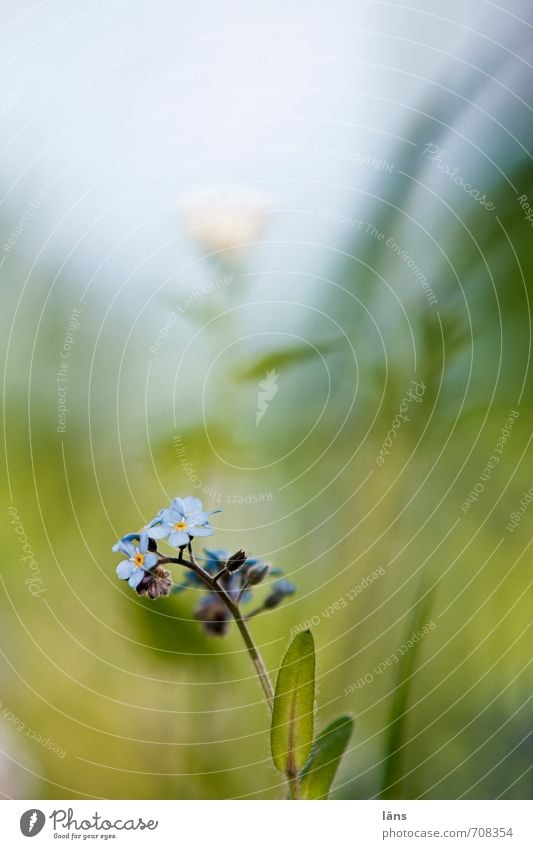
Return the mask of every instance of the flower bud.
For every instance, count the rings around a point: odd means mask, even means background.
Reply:
[[[283,579],[276,582],[273,586],[271,591],[264,601],[264,609],[271,609],[276,607],[288,596],[294,594],[296,587],[287,580]]]
[[[205,632],[212,636],[223,636],[228,632],[230,623],[230,614],[225,605],[216,593],[210,593],[199,603],[194,612],[195,618],[201,622]]]
[[[244,564],[246,560],[247,556],[244,550],[240,549],[229,557],[226,564],[226,570],[229,572],[234,572],[240,569]]]
[[[150,571],[145,573],[141,581],[136,588],[136,592],[141,596],[147,596],[154,600],[161,596],[169,596],[172,583],[170,571],[157,565]]]
[[[268,574],[270,572],[271,564],[261,562],[261,561],[253,565],[247,570],[245,580],[246,586],[254,586],[262,582],[263,580]]]

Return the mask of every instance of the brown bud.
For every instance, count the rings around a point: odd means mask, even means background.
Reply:
[[[226,570],[229,572],[234,572],[241,568],[244,564],[246,560],[247,556],[246,552],[244,550],[240,549],[229,557],[226,564]]]
[[[206,633],[212,636],[223,636],[227,633],[230,623],[230,615],[225,605],[221,600],[216,593],[210,593],[203,599],[194,611],[195,618],[201,622]]]
[[[160,566],[156,566],[150,571],[145,573],[136,590],[139,596],[147,596],[152,599],[156,599],[161,596],[169,596],[172,583],[170,572]]]
[[[271,564],[262,562],[260,562],[250,567],[246,573],[245,577],[246,585],[249,586],[255,586],[262,582],[264,578],[268,575],[271,568]]]
[[[276,582],[264,602],[264,609],[272,609],[276,607],[288,596],[292,595],[296,589],[294,585],[287,580],[283,579]]]

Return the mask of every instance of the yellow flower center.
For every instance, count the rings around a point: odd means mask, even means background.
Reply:
[[[139,568],[143,566],[144,560],[144,555],[139,552],[133,557],[133,562],[136,568]]]
[[[184,531],[187,529],[187,525],[185,521],[182,521],[175,523],[175,530],[178,531]]]

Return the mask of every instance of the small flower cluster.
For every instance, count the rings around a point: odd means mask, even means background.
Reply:
[[[245,552],[241,550],[232,555],[226,549],[204,550],[205,558],[203,564],[204,569],[213,577],[218,575],[220,585],[235,604],[251,602],[253,595],[253,588],[262,582],[268,575],[275,576],[283,575],[281,570],[258,558],[246,556]],[[205,632],[214,635],[224,635],[228,631],[231,618],[230,612],[217,591],[208,591],[201,599],[195,609],[195,617],[202,622]],[[274,608],[295,591],[294,586],[288,581],[283,579],[275,582],[260,606],[248,614],[247,618],[265,610]],[[184,582],[173,590],[179,592],[188,588],[201,588],[202,579],[195,572],[188,572]]]
[[[209,521],[209,513],[205,512],[199,499],[191,497],[183,499],[174,497],[169,509],[162,509],[145,531],[152,540],[166,539],[169,545],[175,548],[182,548],[188,545],[192,538],[209,536],[213,534],[213,529]]]
[[[210,513],[203,510],[201,502],[193,497],[172,499],[169,509],[162,509],[152,521],[139,532],[127,534],[113,547],[113,551],[127,556],[116,568],[116,574],[140,595],[154,599],[191,588],[206,590],[195,610],[195,616],[203,625],[205,631],[212,635],[224,635],[228,630],[231,619],[240,608],[240,604],[251,601],[253,588],[262,582],[269,575],[273,577],[282,575],[281,570],[258,558],[250,557],[241,549],[233,554],[224,549],[205,549],[201,564],[193,557],[192,544],[196,537],[206,537],[215,533],[209,521]],[[288,596],[294,593],[295,587],[283,578],[271,584],[270,591],[259,606],[246,615],[247,619],[263,611],[275,608]],[[170,571],[163,566],[167,564],[177,564],[188,568],[183,582],[173,586]],[[158,540],[163,540],[178,551],[178,557],[166,557],[158,551]],[[187,549],[188,559],[184,556]]]

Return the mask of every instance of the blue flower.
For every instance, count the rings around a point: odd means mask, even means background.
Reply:
[[[161,510],[157,517],[151,522],[146,532],[152,539],[166,539],[169,544],[177,549],[187,545],[192,537],[202,536],[203,537],[213,535],[213,529],[209,522],[209,513],[202,510],[202,504],[199,499],[192,497],[186,497],[185,499],[174,498],[169,509]]]
[[[217,593],[208,592],[200,601],[194,611],[195,618],[201,622],[206,633],[212,636],[224,636],[229,630],[231,615],[229,611]]]
[[[144,530],[152,540],[164,539],[168,534],[167,528],[164,526],[162,516],[164,510],[160,510],[156,517],[146,526]]]
[[[117,576],[123,580],[127,580],[130,587],[134,589],[139,585],[145,575],[146,571],[150,570],[157,564],[158,559],[156,554],[148,550],[149,540],[148,535],[144,532],[140,534],[130,534],[123,538],[113,549],[127,555],[128,559],[124,560],[117,566],[116,571]],[[138,539],[138,546],[133,544],[133,539]]]
[[[124,535],[112,548],[113,553],[120,552],[124,553],[123,543],[132,543],[134,540],[139,541],[140,539],[140,532],[135,532]]]
[[[218,573],[225,565],[230,558],[230,552],[226,549],[204,549],[204,557],[203,567],[209,574],[214,575]],[[263,578],[270,570],[272,574],[282,574],[280,570],[275,569],[271,570],[270,566],[259,558],[249,556],[237,573],[240,584],[243,586],[250,572],[262,572]],[[201,581],[193,572],[191,577],[201,584]],[[253,583],[259,583],[259,580],[254,580]]]
[[[217,549],[208,549],[204,548],[205,559],[203,565],[206,571],[207,571],[211,574],[215,574],[221,570],[230,556],[230,552],[226,549],[221,548]]]
[[[231,596],[235,596],[242,590],[244,591],[241,596],[243,602],[249,601],[252,596],[249,588],[258,584],[268,575],[283,575],[282,570],[272,567],[260,558],[249,556],[245,561],[241,568],[234,573],[225,573],[221,580],[221,585],[228,591]],[[204,557],[199,559],[203,567],[211,576],[220,572],[230,558],[230,552],[226,549],[204,549]],[[194,572],[188,570],[184,581],[174,587],[173,592],[178,593],[189,588],[204,588],[203,580]]]
[[[274,583],[270,592],[264,602],[265,609],[271,609],[277,607],[286,597],[295,594],[296,588],[292,583],[285,579],[281,579]]]
[[[210,575],[214,575],[222,569],[230,555],[229,551],[221,548],[212,550],[204,549],[205,558],[197,557],[203,567]],[[193,571],[187,570],[185,577],[182,583],[174,586],[173,593],[178,593],[186,589],[193,588],[200,588],[205,589],[205,585],[201,578]]]

